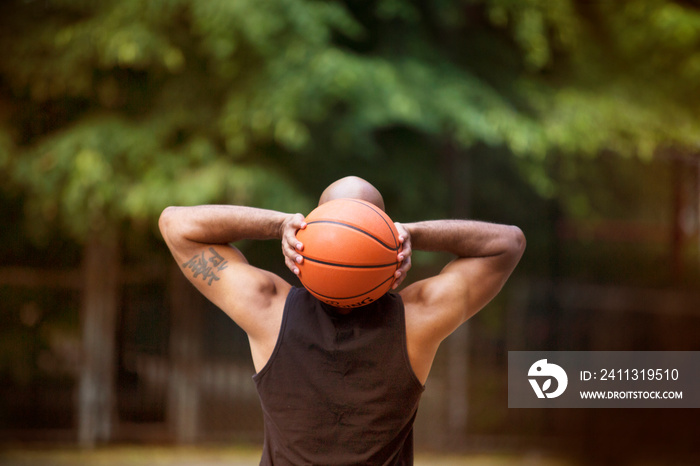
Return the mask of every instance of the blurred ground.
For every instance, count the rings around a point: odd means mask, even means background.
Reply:
[[[143,466],[257,466],[259,462],[259,450],[254,448],[188,447],[159,447],[124,446],[100,448],[86,451],[74,448],[60,447],[29,448],[15,447],[0,449],[0,465],[5,466]],[[575,463],[534,453],[528,454],[477,454],[460,456],[448,455],[433,455],[421,454],[417,456],[415,466],[455,466],[459,465],[482,466],[569,466]]]

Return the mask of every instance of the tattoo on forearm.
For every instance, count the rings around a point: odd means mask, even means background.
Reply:
[[[193,256],[190,260],[182,264],[182,268],[189,269],[193,272],[193,278],[197,278],[201,275],[203,279],[210,287],[214,281],[217,281],[221,278],[215,273],[221,271],[228,267],[227,262],[214,248],[210,247],[207,249],[212,255],[208,255],[205,251],[198,255]]]

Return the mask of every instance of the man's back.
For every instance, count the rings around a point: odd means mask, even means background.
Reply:
[[[262,464],[305,465],[408,465],[412,464],[412,431],[419,400],[423,387],[413,373],[407,357],[403,303],[398,295],[388,294],[376,302],[345,315],[313,298],[304,288],[293,288],[289,293],[277,345],[267,365],[254,377],[260,397],[265,418],[265,441]]]

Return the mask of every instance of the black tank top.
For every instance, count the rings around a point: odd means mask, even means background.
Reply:
[[[348,314],[339,314],[337,309],[320,302],[303,288],[292,288],[286,302],[279,337],[270,359],[262,370],[253,376],[260,398],[264,417],[265,433],[261,465],[303,466],[362,465],[413,465],[413,425],[423,387],[412,371],[407,353],[404,308],[401,298],[391,292],[369,305],[354,309]]]

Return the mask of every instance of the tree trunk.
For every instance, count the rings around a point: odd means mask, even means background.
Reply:
[[[672,213],[670,251],[670,270],[671,280],[673,284],[680,283],[684,275],[683,251],[685,238],[684,224],[686,212],[685,171],[685,163],[681,160],[673,160],[673,168],[672,186],[673,192],[672,203]]]
[[[469,340],[469,322],[463,324],[458,328],[446,339],[448,367],[447,376],[447,426],[449,430],[446,437],[454,443],[460,443],[466,434],[469,404],[468,396],[469,358],[470,349]],[[471,179],[470,154],[465,152],[459,152],[452,142],[448,142],[443,152],[443,161],[447,180],[449,184],[452,197],[451,216],[455,218],[469,218],[470,213],[472,184]]]
[[[77,405],[78,439],[80,445],[84,447],[93,447],[97,442],[110,440],[116,411],[115,406],[115,349],[116,323],[119,301],[120,252],[116,233],[111,233],[95,234],[86,244],[83,267],[83,290],[81,316],[82,342],[82,361],[77,390]]]
[[[695,192],[696,210],[696,230],[698,262],[698,266],[700,267],[700,154],[696,154],[696,160],[695,158],[696,168]]]
[[[200,416],[199,370],[201,353],[202,311],[204,299],[186,279],[178,267],[172,267],[169,287],[170,291],[171,327],[169,344],[170,352],[170,367],[168,388],[167,421],[178,443],[187,444],[196,441],[199,435]]]

